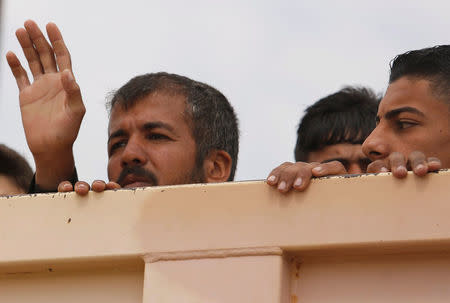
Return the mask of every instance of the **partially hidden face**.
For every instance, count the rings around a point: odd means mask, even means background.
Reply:
[[[196,168],[195,162],[196,150],[196,145],[185,112],[185,96],[155,92],[141,99],[132,107],[125,110],[120,104],[116,104],[111,112],[109,126],[108,153],[109,157],[108,168],[108,180],[117,182],[123,187],[136,187],[192,183],[198,180],[200,173]]]
[[[346,169],[349,174],[356,174],[365,173],[370,160],[366,157],[362,151],[362,144],[338,143],[340,144],[335,144],[326,146],[318,151],[310,152],[308,156],[308,162],[315,162],[324,163],[334,161],[338,161],[342,163]]]
[[[450,142],[449,105],[441,98],[432,93],[429,80],[402,77],[389,85],[385,95],[379,106],[377,117],[377,126],[365,141],[363,145],[363,152],[372,160],[383,159],[393,152],[401,152],[406,158],[412,151],[421,151],[428,157],[438,157],[441,161],[444,168],[450,168]]]
[[[14,195],[21,194],[25,193],[25,191],[17,185],[13,178],[9,176],[4,175],[0,174],[0,196]]]

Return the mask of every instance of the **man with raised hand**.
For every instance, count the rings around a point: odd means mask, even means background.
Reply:
[[[93,181],[92,188],[96,192],[119,187],[135,187],[195,183],[210,183],[230,181],[234,179],[238,153],[238,134],[237,120],[233,109],[223,94],[209,85],[179,75],[160,72],[137,76],[117,90],[108,104],[110,115],[108,131],[108,176],[111,182]],[[88,183],[80,181],[75,186],[75,191],[80,194],[87,194],[89,187]],[[60,191],[72,190],[70,183],[64,183],[59,186]]]
[[[362,153],[362,144],[375,126],[375,120],[379,99],[372,90],[362,87],[346,87],[339,91],[321,99],[306,109],[306,113],[301,120],[297,132],[297,142],[294,151],[296,163],[286,162],[273,170],[268,177],[268,184],[274,186],[281,192],[287,192],[292,189],[303,190],[307,187],[312,176],[320,176],[330,174],[356,174],[365,173],[370,160]]]
[[[405,177],[408,170],[413,170],[416,175],[423,176],[429,171],[439,170],[441,167],[450,169],[450,45],[441,45],[434,47],[411,51],[397,56],[392,62],[388,88],[384,97],[380,104],[377,116],[377,126],[363,144],[363,149],[366,155],[374,161],[368,167],[369,172],[391,171],[395,177]]]
[[[179,75],[166,73],[153,73],[135,77],[116,91],[109,105],[110,111],[108,147],[108,175],[110,182],[94,181],[92,188],[96,191],[121,187],[136,187],[193,183],[225,182],[233,180],[237,162],[239,135],[236,114],[224,95],[211,86]],[[58,187],[59,191],[70,191],[74,189],[78,194],[86,194],[89,190],[89,185],[85,182],[77,182],[73,188],[73,182],[61,182]],[[62,82],[61,87],[66,82],[76,85],[65,70],[59,78],[60,82],[56,81],[41,89],[44,98],[52,96],[51,91]],[[74,172],[73,155],[71,161],[55,166],[57,176],[71,176]],[[24,72],[14,54],[8,54],[8,59],[16,79]],[[81,122],[82,114],[76,124],[72,123],[71,136],[62,140],[73,144]],[[53,178],[46,188],[56,188],[61,179]],[[73,118],[67,115],[57,121],[62,124],[72,122]],[[28,98],[33,101],[39,98],[38,91],[33,91]],[[36,173],[36,183],[41,187],[42,174]],[[48,145],[58,142],[62,139],[54,136]],[[20,73],[14,72],[15,65],[20,67]],[[27,135],[27,140],[34,140],[33,134]],[[46,115],[41,115],[35,120],[46,119]],[[34,61],[27,58],[31,69]],[[38,30],[37,26],[33,23],[32,31]],[[82,104],[79,92],[77,104]],[[39,83],[40,78],[35,80],[33,86]],[[54,154],[52,149],[47,149],[47,153]],[[64,96],[73,96],[66,91]],[[53,36],[48,29],[51,42]],[[26,49],[21,41],[25,54]],[[60,34],[58,41],[62,41]],[[55,48],[56,58],[58,54]]]
[[[18,29],[15,34],[22,48],[34,80],[31,84],[27,73],[14,53],[8,52],[6,56],[8,63],[15,78],[20,92],[19,96],[22,121],[28,145],[34,158],[36,168],[35,181],[31,192],[54,191],[62,180],[72,180],[76,177],[72,147],[77,137],[80,125],[85,112],[80,90],[73,76],[70,55],[63,40],[60,32],[55,24],[49,23],[46,27],[51,46],[48,42],[35,22],[28,20],[23,28]]]

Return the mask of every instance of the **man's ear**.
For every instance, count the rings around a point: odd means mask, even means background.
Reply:
[[[206,183],[211,183],[224,182],[228,181],[231,172],[232,162],[231,156],[227,152],[223,150],[212,150],[205,159],[203,164],[205,180]]]

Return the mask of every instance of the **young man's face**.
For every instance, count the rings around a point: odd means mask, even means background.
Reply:
[[[438,157],[442,162],[443,167],[450,168],[450,144],[449,105],[432,93],[429,80],[403,77],[390,84],[385,95],[380,104],[377,117],[377,126],[365,141],[363,145],[363,152],[372,160],[383,159],[393,152],[401,152],[406,158],[413,151],[421,151],[428,157]]]
[[[145,97],[128,110],[124,110],[121,105],[117,104],[112,109],[109,126],[108,155],[109,155],[108,170],[109,180],[117,182],[123,187],[138,187],[160,185],[183,184],[203,181],[201,169],[197,169],[195,164],[196,146],[185,112],[185,97],[178,95],[169,95],[163,92],[156,92]]]
[[[366,157],[362,151],[361,144],[340,143],[327,146],[317,151],[310,152],[308,156],[308,162],[315,162],[324,163],[334,161],[338,161],[342,163],[346,169],[349,174],[356,174],[365,173],[370,160]]]

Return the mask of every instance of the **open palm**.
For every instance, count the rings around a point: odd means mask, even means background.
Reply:
[[[35,22],[28,19],[25,23],[25,28],[17,29],[16,35],[26,58],[34,81],[30,83],[27,73],[14,53],[8,52],[6,56],[9,65],[18,85],[20,105],[23,125],[28,145],[34,157],[36,166],[36,182],[50,188],[56,188],[61,180],[66,180],[73,174],[74,166],[72,147],[77,137],[82,120],[85,113],[85,109],[79,87],[73,76],[70,54],[56,25],[50,22],[46,27],[51,46]]]
[[[84,112],[84,107],[81,107],[82,103],[80,94],[73,96],[66,91],[63,86],[63,81],[70,83],[67,78],[71,76],[69,71],[47,74],[40,77],[36,80],[32,84],[21,91],[19,97],[23,124],[28,144],[33,154],[39,154],[50,150],[62,150],[72,146],[77,136],[78,132]],[[71,100],[75,98],[79,98],[79,100]]]

